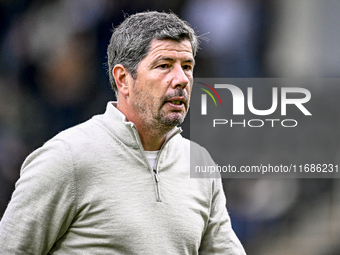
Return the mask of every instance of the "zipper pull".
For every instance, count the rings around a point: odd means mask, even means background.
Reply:
[[[157,171],[154,168],[153,170],[155,178],[156,186],[156,201],[158,202],[162,202],[160,195],[160,191],[159,182],[160,181],[159,178]]]
[[[156,182],[158,183],[159,182],[159,178],[156,170],[154,169],[153,169],[155,177]]]

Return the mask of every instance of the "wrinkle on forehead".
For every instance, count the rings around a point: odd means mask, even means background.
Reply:
[[[160,51],[164,50],[169,51],[190,53],[193,58],[192,48],[189,40],[184,40],[180,42],[175,41],[170,39],[162,40],[155,39],[151,42],[150,47],[149,54],[154,52],[156,51]]]
[[[149,53],[146,58],[157,59],[163,58],[163,56],[166,58],[170,56],[170,55],[182,60],[182,61],[187,62],[191,62],[195,63],[192,51],[192,48],[189,40],[184,40],[180,42],[175,41],[170,39],[162,40],[154,39],[151,43]]]

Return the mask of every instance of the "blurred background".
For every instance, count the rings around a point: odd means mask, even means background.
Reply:
[[[147,10],[172,11],[190,23],[203,38],[201,48],[196,58],[195,77],[339,77],[340,70],[340,0],[287,0],[283,1],[265,0],[167,0],[163,1],[153,0],[126,1],[110,0],[0,0],[0,219],[6,207],[18,178],[21,164],[27,155],[59,132],[105,111],[107,101],[116,99],[111,91],[106,70],[106,50],[111,34],[111,29],[121,23],[125,15]],[[245,247],[248,255],[277,255],[284,254],[305,255],[340,255],[340,184],[337,179],[266,179],[250,180],[232,179],[224,180],[228,201],[228,207],[234,228]],[[328,148],[336,152],[340,148]],[[184,135],[189,136],[187,130]]]

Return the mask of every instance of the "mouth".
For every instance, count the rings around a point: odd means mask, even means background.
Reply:
[[[178,100],[176,101],[170,101],[172,104],[179,105],[183,103],[184,102]]]
[[[174,108],[174,110],[182,110],[183,108],[187,108],[187,101],[185,97],[173,97],[165,101],[165,104],[167,104],[172,108]]]

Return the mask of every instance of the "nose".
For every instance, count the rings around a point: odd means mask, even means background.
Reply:
[[[183,69],[181,65],[176,65],[173,70],[173,75],[172,84],[173,88],[177,88],[178,87],[184,88],[188,85],[190,81],[190,77],[188,77],[188,74]]]

